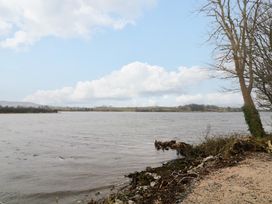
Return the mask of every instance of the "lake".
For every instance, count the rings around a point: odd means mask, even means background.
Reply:
[[[190,143],[197,143],[202,140],[208,129],[210,129],[210,134],[227,134],[235,132],[247,133],[247,128],[244,121],[242,113],[137,113],[131,112],[127,113],[115,112],[62,112],[57,114],[14,114],[0,115],[0,203],[23,203],[37,203],[41,204],[54,203],[79,203],[78,199],[87,199],[95,192],[110,188],[110,185],[119,185],[126,181],[124,175],[128,173],[143,169],[147,166],[157,166],[166,161],[176,158],[175,151],[159,152],[154,149],[154,140],[167,140],[174,139]],[[260,113],[266,130],[271,132],[272,113]]]

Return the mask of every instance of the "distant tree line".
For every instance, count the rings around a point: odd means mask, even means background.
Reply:
[[[56,113],[60,111],[64,111],[85,112],[238,112],[242,111],[241,108],[229,107],[221,107],[213,105],[193,104],[188,104],[188,105],[172,107],[155,106],[151,107],[121,107],[103,106],[91,108],[83,107],[52,107],[48,106],[34,107],[24,107],[20,106],[16,107],[6,106],[0,106],[0,113]]]
[[[188,104],[190,105],[180,106],[179,105],[179,109],[189,111],[200,111],[205,112],[203,111],[208,112],[240,112],[241,110],[241,108],[227,107],[220,107],[213,105],[209,105],[193,104]]]
[[[0,107],[0,113],[57,113],[58,111],[59,110],[48,108],[50,107],[23,107],[17,106],[19,107],[3,106],[5,107],[1,106]]]
[[[188,104],[188,105],[172,107],[157,106],[147,107],[121,107],[103,106],[91,108],[70,107],[58,107],[57,110],[62,111],[81,111],[106,112],[198,112],[238,112],[242,111],[241,108],[229,107],[221,107],[213,105],[193,104]]]

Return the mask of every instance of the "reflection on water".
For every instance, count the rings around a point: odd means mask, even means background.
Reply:
[[[124,181],[124,174],[150,166],[158,165],[162,162],[176,157],[175,152],[156,152],[153,145],[155,139],[161,140],[176,139],[191,143],[199,142],[205,133],[207,126],[211,126],[211,134],[223,134],[233,132],[246,132],[246,127],[241,113],[105,113],[87,112],[81,113],[37,114],[22,114],[0,115],[0,202],[7,203],[54,203],[56,198],[59,197],[59,203],[72,203],[79,198],[86,195],[96,189],[102,189]],[[270,130],[271,113],[261,113],[267,130]]]

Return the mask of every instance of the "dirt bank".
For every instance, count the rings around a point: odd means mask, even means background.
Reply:
[[[201,180],[197,181],[192,189],[192,191],[182,203],[183,204],[193,204],[197,203],[208,204],[216,204],[220,203],[225,204],[242,204],[246,203],[261,204],[259,203],[265,204],[272,203],[272,155],[265,153],[250,153],[238,166],[224,168],[214,172],[206,176]]]
[[[259,139],[252,137],[235,135],[230,137],[218,137],[208,138],[202,143],[198,145],[190,145],[183,142],[169,141],[155,141],[155,146],[157,150],[176,150],[178,154],[185,156],[178,159],[170,161],[157,168],[146,167],[146,170],[129,174],[130,184],[112,194],[107,198],[99,200],[91,200],[88,204],[163,204],[190,203],[228,203],[233,204],[238,203],[272,203],[272,155],[271,136]]]

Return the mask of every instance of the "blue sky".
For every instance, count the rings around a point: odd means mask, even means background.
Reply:
[[[85,1],[75,0],[73,6],[68,0],[30,0],[22,2],[18,0],[10,0],[10,2],[0,0],[0,58],[1,62],[0,71],[0,86],[1,100],[28,101],[52,105],[79,105],[90,106],[107,105],[126,106],[135,105],[139,106],[152,105],[176,105],[190,103],[203,103],[240,106],[241,102],[240,95],[236,93],[223,93],[219,91],[226,82],[209,78],[208,64],[213,62],[212,57],[212,43],[205,43],[209,29],[209,20],[197,12],[204,0],[193,0],[187,1],[173,0],[169,1],[163,0],[109,0]]]

